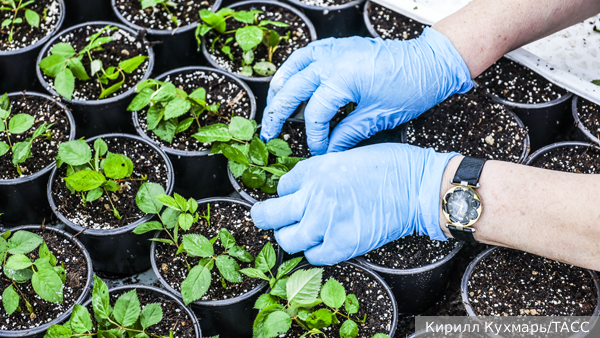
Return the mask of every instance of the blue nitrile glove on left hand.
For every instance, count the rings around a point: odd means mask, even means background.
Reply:
[[[357,37],[320,40],[294,52],[275,74],[271,82],[267,102],[262,121],[261,138],[266,141],[277,137],[285,120],[291,115],[301,102],[309,100],[304,113],[309,147],[314,155],[345,150],[380,131],[393,128],[416,117],[454,93],[466,93],[473,85],[468,68],[461,56],[452,44],[442,33],[427,27],[419,38],[405,41],[373,39]],[[329,123],[339,108],[350,102],[357,103],[356,110],[342,121],[334,130],[329,140]]]
[[[441,180],[448,161],[457,153],[437,153],[433,150],[402,144],[387,143],[358,148],[343,152],[314,157],[298,163],[293,170],[281,177],[278,187],[278,193],[281,197],[259,202],[252,207],[251,214],[256,226],[263,229],[274,229],[277,242],[286,252],[293,253],[304,251],[309,262],[314,265],[332,265],[363,254],[396,239],[416,232],[438,240],[446,240],[439,224]]]

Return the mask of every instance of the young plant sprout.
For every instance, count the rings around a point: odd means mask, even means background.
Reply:
[[[57,167],[60,168],[63,164],[67,164],[65,183],[72,194],[78,193],[84,203],[95,201],[105,194],[112,207],[113,213],[117,219],[121,219],[121,216],[113,203],[109,193],[119,191],[121,182],[139,180],[143,181],[147,180],[147,176],[143,176],[138,179],[130,178],[133,172],[133,162],[125,155],[108,152],[108,147],[105,141],[98,137],[93,144],[94,152],[92,156],[92,150],[85,140],[77,140],[60,143],[58,155],[56,159]]]
[[[92,52],[99,51],[103,51],[102,45],[113,41],[113,37],[101,37],[102,33],[119,29],[116,27],[108,25],[89,37],[89,44],[81,50],[77,52],[69,43],[62,42],[53,46],[50,52],[50,55],[41,60],[39,66],[46,75],[54,79],[54,89],[62,96],[71,101],[75,86],[75,78],[82,81],[87,81],[91,79],[82,63],[82,59],[87,56],[90,62],[90,73],[92,77],[95,75],[102,89],[99,99],[102,99],[112,94],[121,88],[125,81],[126,75],[137,69],[147,58],[147,56],[136,56],[120,62],[118,67],[110,67],[105,70],[101,59],[92,58]],[[121,78],[121,81],[117,82],[106,88],[110,81],[114,81]]]
[[[285,262],[279,266],[275,278],[271,273],[268,277],[256,263],[256,268],[243,269],[239,271],[249,277],[262,279],[269,282],[271,290],[268,294],[261,295],[255,303],[254,308],[261,310],[254,321],[253,332],[253,338],[273,338],[290,331],[293,322],[306,331],[301,337],[319,337],[328,338],[324,330],[339,330],[340,338],[356,338],[359,331],[358,323],[365,323],[366,315],[361,319],[354,316],[359,310],[359,303],[357,297],[353,294],[347,295],[345,290],[341,283],[332,278],[322,285],[323,268],[315,268],[295,271],[291,276],[287,276],[303,258],[299,257]],[[384,334],[376,334],[371,338],[390,338]]]
[[[160,303],[147,304],[142,309],[137,293],[135,289],[123,294],[116,300],[114,307],[110,306],[108,287],[99,277],[94,276],[94,284],[92,292],[92,307],[96,324],[95,326],[91,315],[86,307],[76,304],[73,308],[70,320],[62,325],[52,325],[47,331],[43,338],[93,337],[93,336],[106,338],[110,337],[165,338],[172,338],[174,333],[171,329],[168,336],[153,334],[149,328],[161,322],[163,318],[163,311]]]
[[[26,114],[18,114],[11,117],[11,104],[6,92],[0,99],[0,132],[5,132],[8,143],[0,141],[0,156],[7,154],[9,150],[12,152],[12,161],[16,168],[19,175],[22,175],[22,169],[19,164],[32,157],[31,150],[34,141],[38,138],[45,137],[49,140],[51,139],[51,131],[49,130],[53,124],[49,124],[44,123],[35,130],[32,136],[23,141],[12,144],[10,138],[10,134],[22,134],[31,130],[35,120],[34,116]]]
[[[11,26],[8,35],[8,41],[11,42],[13,41],[13,36],[15,25],[23,23],[23,18],[18,17],[19,11],[24,11],[24,16],[27,23],[32,27],[39,28],[40,19],[39,14],[34,11],[25,7],[35,2],[35,0],[24,1],[22,0],[0,0],[0,11],[12,11],[12,17],[4,20],[0,25],[0,29]]]
[[[242,11],[234,11],[233,9],[223,8],[215,13],[206,9],[201,9],[200,14],[201,20],[205,23],[200,23],[196,30],[196,36],[199,44],[201,43],[201,39],[209,32],[213,31],[216,35],[210,47],[213,53],[218,44],[221,50],[234,62],[234,57],[231,51],[234,40],[243,51],[242,68],[240,75],[245,76],[252,76],[254,72],[261,76],[270,76],[274,74],[277,68],[272,62],[273,55],[279,46],[281,40],[289,41],[290,36],[290,32],[285,36],[281,36],[274,30],[267,28],[267,26],[284,27],[288,27],[288,23],[266,20],[258,20],[258,15],[264,12],[259,10]],[[261,43],[267,48],[268,56],[268,61],[255,62],[255,52],[257,48]],[[246,25],[237,29],[227,30],[226,22],[230,18]]]
[[[177,8],[177,3],[167,0],[140,0],[142,8],[142,10],[159,5],[163,5],[162,6],[167,12],[171,19],[175,25],[179,26],[179,23],[176,17],[170,12],[169,7]]]
[[[0,238],[0,260],[2,268],[2,278],[7,278],[11,284],[2,293],[2,303],[4,311],[10,316],[16,311],[20,312],[26,310],[32,319],[36,317],[36,302],[29,293],[22,289],[20,284],[30,281],[36,294],[43,299],[52,303],[63,303],[63,288],[66,278],[64,264],[57,265],[57,259],[50,251],[43,238],[36,234],[22,230],[13,234],[9,231],[4,232]],[[30,258],[38,247],[37,256],[40,258],[34,259]],[[26,309],[22,309],[19,304],[22,300],[25,305]]]
[[[222,116],[218,113],[220,104],[208,105],[206,101],[206,90],[203,88],[198,88],[188,95],[184,90],[177,88],[170,82],[162,82],[150,79],[136,85],[136,90],[137,94],[128,107],[128,111],[138,111],[148,106],[147,115],[147,129],[152,130],[155,135],[166,142],[171,143],[176,135],[188,129],[194,122],[201,128],[199,116],[205,112],[218,115],[223,118],[228,119],[230,118]],[[180,120],[184,116],[186,117]]]
[[[221,153],[229,159],[229,167],[234,177],[241,178],[245,186],[252,189],[260,189],[264,192],[270,194],[276,193],[279,178],[289,171],[300,161],[306,159],[299,157],[290,157],[292,152],[287,142],[277,137],[265,144],[256,134],[257,126],[255,121],[236,116],[231,119],[230,124],[215,124],[200,128],[197,133],[192,136],[201,142],[214,142],[211,151],[216,154]],[[275,163],[269,164],[269,153],[275,158]]]

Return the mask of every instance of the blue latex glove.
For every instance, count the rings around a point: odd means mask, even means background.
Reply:
[[[419,38],[406,41],[386,40],[355,37],[339,39],[332,38],[316,41],[293,53],[272,78],[262,122],[261,138],[266,141],[277,137],[285,120],[291,115],[301,102],[309,100],[305,110],[306,129],[309,147],[314,155],[345,150],[382,130],[393,128],[417,116],[455,93],[466,93],[473,85],[468,68],[461,56],[449,40],[443,34],[427,27]],[[342,121],[334,130],[329,140],[329,123],[339,108],[350,102],[357,103],[356,110]]]
[[[280,197],[255,204],[250,212],[256,226],[263,229],[275,229],[275,237],[280,246],[288,253],[304,252],[309,262],[314,265],[331,265],[366,253],[396,239],[416,232],[438,240],[447,240],[439,225],[439,215],[441,180],[447,163],[456,153],[437,153],[432,150],[403,144],[385,143],[310,158],[297,164],[295,168],[281,178],[278,187]]]

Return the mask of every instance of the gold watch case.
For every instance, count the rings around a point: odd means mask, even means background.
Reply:
[[[464,185],[458,185],[448,190],[442,199],[442,211],[448,223],[460,229],[471,226],[478,221],[481,216],[482,210],[481,200],[475,189],[470,186]]]

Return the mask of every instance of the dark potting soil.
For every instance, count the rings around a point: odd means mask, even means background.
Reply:
[[[65,184],[66,170],[67,164],[58,169],[52,185],[52,195],[58,211],[72,222],[82,227],[91,229],[102,230],[118,228],[132,223],[146,215],[136,206],[135,197],[139,188],[144,181],[123,179],[120,183],[121,189],[116,192],[109,192],[113,204],[123,218],[119,220],[115,217],[109,200],[105,193],[97,200],[88,203],[84,206],[79,194],[71,194]],[[107,143],[109,152],[126,155],[133,161],[134,169],[130,179],[140,179],[143,175],[147,175],[147,182],[157,183],[167,188],[169,178],[166,164],[160,155],[148,145],[128,138],[102,138]]]
[[[164,81],[171,82],[177,87],[187,92],[188,94],[201,87],[205,89],[207,93],[207,105],[220,104],[218,113],[220,116],[207,111],[201,114],[199,118],[202,127],[217,123],[227,123],[232,116],[241,116],[246,118],[250,118],[251,112],[250,98],[247,92],[229,77],[215,72],[194,71],[167,77]],[[198,124],[194,122],[187,130],[176,135],[172,143],[170,144],[161,139],[152,132],[147,130],[146,111],[138,112],[138,119],[143,130],[151,139],[165,147],[185,151],[206,151],[210,150],[212,143],[201,143],[191,136],[199,130]],[[192,116],[189,114],[184,117]]]
[[[68,118],[65,112],[56,102],[37,96],[29,96],[24,93],[15,97],[11,97],[11,117],[20,114],[27,114],[36,117],[33,126],[28,132],[17,135],[12,133],[8,138],[5,131],[0,134],[0,141],[7,143],[7,139],[10,138],[10,144],[15,144],[23,141],[32,136],[36,129],[44,123],[53,124],[50,130],[52,134],[50,141],[44,137],[36,139],[33,143],[31,151],[32,157],[20,164],[21,170],[24,176],[31,175],[43,169],[53,163],[58,151],[59,144],[63,142],[68,141],[71,128]],[[8,151],[4,156],[0,156],[0,179],[14,179],[20,177],[12,161],[12,152]]]
[[[351,265],[341,263],[337,265],[324,267],[323,278],[323,284],[332,277],[344,286],[347,295],[354,294],[357,298],[359,302],[359,311],[351,317],[361,319],[366,315],[366,323],[357,323],[359,328],[358,338],[369,338],[378,333],[389,334],[392,326],[393,318],[393,311],[392,302],[384,288],[377,280],[373,278],[362,270]],[[292,327],[288,333],[278,336],[285,338],[297,338],[306,332],[293,322]],[[329,338],[340,338],[339,331],[340,325],[332,325],[333,329],[323,329]],[[323,305],[319,305],[314,309],[327,308]],[[345,318],[337,316],[341,324]]]
[[[512,162],[519,162],[524,151],[527,129],[519,126],[514,116],[502,105],[492,101],[480,92],[474,90],[464,95],[454,95],[408,123],[407,138],[409,144],[427,148],[431,147],[439,152],[449,152],[454,151],[467,156],[483,157],[493,160],[500,160]]]
[[[536,104],[553,101],[568,93],[564,89],[555,85],[541,76],[526,67],[520,65],[506,58],[501,58],[480,75],[476,78],[476,82],[486,88],[492,93],[501,98],[513,102],[528,104]]]
[[[427,26],[405,16],[395,12],[383,6],[381,6],[371,2],[367,10],[370,23],[375,30],[382,39],[387,39],[406,40],[419,37]]]
[[[289,24],[289,27],[274,27],[270,24],[268,29],[273,29],[281,36],[286,36],[288,32],[292,32],[288,42],[282,39],[272,58],[272,63],[278,68],[282,65],[285,60],[296,50],[305,46],[311,42],[310,32],[306,23],[301,18],[291,11],[281,7],[273,5],[265,5],[260,3],[236,7],[235,10],[261,10],[265,13],[258,15],[258,20],[266,20],[282,22]],[[212,59],[222,68],[233,73],[239,73],[242,69],[242,49],[236,45],[230,44],[235,61],[232,61],[227,55],[222,52],[218,41],[213,52],[209,50],[216,36],[212,32],[205,35],[206,45]],[[268,61],[268,53],[267,48],[261,42],[256,49],[254,58],[255,62]],[[245,24],[232,20],[227,23],[227,30],[233,30],[245,26]],[[230,37],[234,37],[234,33],[220,35],[222,41],[226,40]],[[254,74],[255,78],[261,76]]]
[[[593,146],[574,146],[563,146],[546,152],[537,157],[535,161],[531,163],[532,166],[546,169],[577,173],[590,174],[595,174],[600,173],[600,150]]]
[[[163,5],[158,5],[142,10],[141,1],[137,0],[116,0],[116,8],[126,20],[138,26],[145,28],[161,30],[170,30],[196,23],[200,20],[199,11],[202,9],[211,9],[214,4],[215,0],[171,0],[170,2],[176,5],[175,7],[169,6],[168,13]],[[171,15],[175,16],[178,22],[176,25],[171,18]]]
[[[147,329],[147,332],[156,336],[169,337],[169,333],[172,329],[174,338],[196,338],[193,319],[189,317],[182,307],[173,299],[152,291],[143,289],[135,289],[142,309],[147,305],[154,303],[160,303],[163,314],[161,322],[151,326]],[[110,302],[113,307],[119,296],[132,290],[120,290],[115,292],[110,292]],[[89,309],[90,313],[94,313],[90,304]]]
[[[491,316],[515,316],[519,315],[542,316],[591,316],[598,302],[596,289],[591,276],[587,270],[555,261],[531,254],[511,249],[498,248],[476,266],[468,282],[468,296],[476,315]]]
[[[25,10],[19,10],[17,14],[17,18],[22,20],[22,23],[14,25],[12,42],[9,42],[9,37],[11,25],[0,28],[0,51],[11,51],[20,49],[32,45],[58,30],[58,25],[61,15],[61,11],[58,0],[36,0],[35,2],[26,6],[26,8],[35,12],[39,15],[40,19],[38,28],[30,26],[25,19]],[[0,22],[13,18],[14,12],[7,10],[0,10]],[[3,7],[9,7],[8,4],[4,4]],[[15,4],[19,3],[17,0]]]
[[[593,135],[600,140],[600,106],[583,98],[579,97],[577,100],[577,111],[580,120],[587,129]]]
[[[221,228],[227,229],[234,237],[238,246],[244,247],[255,258],[269,240],[277,252],[278,247],[272,231],[264,231],[254,226],[250,215],[250,211],[245,205],[229,202],[210,202],[210,228],[205,219],[201,218],[186,232],[179,231],[180,242],[183,234],[200,234],[210,239],[218,235]],[[188,269],[182,255],[176,255],[177,248],[173,245],[157,242],[154,255],[159,272],[171,287],[179,292],[181,291],[180,285],[188,275]],[[227,289],[223,288],[218,270],[215,266],[211,272],[212,276],[210,288],[200,301],[211,301],[229,299],[239,296],[252,290],[261,284],[261,280],[255,279],[242,275],[243,279],[242,283],[231,283],[226,280]],[[224,252],[220,239],[213,245],[216,256]],[[254,268],[254,262],[250,263],[243,262],[236,260],[241,269],[248,268]],[[187,260],[191,266],[196,266],[201,258],[188,256]],[[207,205],[199,205],[198,214],[203,215],[207,212]],[[163,232],[160,236],[167,238],[167,234]]]
[[[425,266],[440,261],[456,248],[459,242],[453,239],[442,241],[432,240],[428,237],[414,234],[399,239],[391,242],[383,246],[364,255],[365,260],[377,265],[395,269],[410,269]]]
[[[355,0],[300,0],[298,1],[306,5],[320,7],[327,7],[338,6],[343,5],[350,2]]]
[[[121,29],[102,32],[102,37],[112,37],[113,41],[102,45],[102,50],[94,50],[90,52],[93,59],[101,60],[104,68],[115,67],[119,67],[119,62],[127,60],[140,55],[148,56],[148,48],[141,35],[134,36],[127,32]],[[75,88],[72,99],[86,101],[98,99],[103,90],[123,80],[122,75],[114,80],[109,80],[108,85],[102,85],[97,79],[101,72],[91,77],[91,63],[90,58],[86,56],[81,61],[91,79],[84,81],[75,79]],[[54,43],[67,42],[77,51],[82,50],[89,42],[89,36],[99,32],[104,26],[97,25],[91,26],[88,25],[77,29],[66,34],[63,33]],[[142,79],[149,65],[149,60],[147,59],[135,70],[129,74],[125,73],[125,81],[119,90],[107,97],[108,98],[117,96],[136,86],[138,82]],[[47,83],[54,87],[54,80],[42,72],[42,75]],[[46,56],[50,55],[51,48],[48,48]]]
[[[22,298],[19,305],[23,311],[19,312],[15,312],[9,317],[4,309],[0,309],[0,330],[9,330],[14,331],[21,330],[25,330],[43,325],[55,319],[72,307],[83,292],[87,281],[87,262],[83,253],[76,245],[65,236],[56,233],[52,231],[34,230],[25,230],[38,234],[43,238],[49,249],[57,258],[57,265],[65,263],[66,281],[63,288],[63,303],[51,303],[42,299],[35,292],[30,281],[23,283],[17,284],[22,293],[26,295],[33,306],[35,312],[32,316],[26,309],[25,303]],[[11,284],[7,278],[3,276],[0,280],[0,290],[4,290]],[[39,252],[38,249],[27,255],[30,258],[35,259],[39,258]]]

